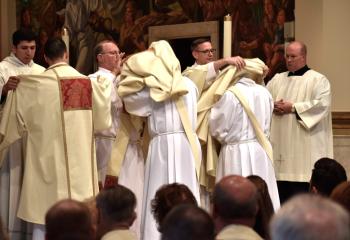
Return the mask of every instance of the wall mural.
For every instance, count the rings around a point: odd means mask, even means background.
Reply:
[[[294,0],[165,0],[38,0],[17,0],[17,21],[19,27],[32,29],[38,33],[38,49],[36,59],[38,63],[43,64],[42,47],[48,37],[61,35],[63,26],[68,29],[70,37],[70,63],[83,73],[92,73],[93,48],[97,42],[106,39],[111,39],[117,42],[123,52],[130,54],[146,49],[148,44],[148,27],[152,26],[216,20],[222,21],[225,15],[231,14],[233,38],[232,47],[232,54],[248,58],[259,57],[270,67],[272,74],[285,70],[284,57],[284,30],[285,22],[294,22]]]

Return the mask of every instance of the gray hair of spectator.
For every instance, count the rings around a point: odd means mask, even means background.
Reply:
[[[350,222],[348,213],[341,206],[330,200],[319,195],[313,194],[301,194],[294,197],[285,203],[272,219],[270,226],[271,240],[331,240],[350,240]]]

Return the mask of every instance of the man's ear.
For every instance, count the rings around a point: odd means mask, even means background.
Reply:
[[[311,186],[310,192],[313,193],[318,194],[319,193],[318,189],[314,186]]]
[[[133,224],[137,216],[137,214],[135,210],[130,218],[129,223],[129,227]]]
[[[15,45],[12,45],[12,50],[11,48],[12,52],[13,53],[15,54],[16,53],[16,49],[17,49]]]
[[[196,51],[192,51],[192,56],[195,58],[193,59],[198,59],[198,52]]]
[[[51,64],[50,65],[50,61],[46,56],[44,53],[44,59],[46,63],[50,66]]]
[[[69,55],[67,51],[66,51],[63,56],[64,61],[68,63],[69,59],[68,61],[69,58]]]
[[[96,59],[97,63],[101,62],[102,60],[102,54],[97,54]]]

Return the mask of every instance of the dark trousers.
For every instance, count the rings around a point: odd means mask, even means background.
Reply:
[[[290,198],[296,194],[305,193],[309,192],[309,183],[307,182],[297,182],[281,181],[277,181],[277,183],[279,194],[281,205]]]

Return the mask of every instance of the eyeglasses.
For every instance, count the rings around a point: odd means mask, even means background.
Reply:
[[[213,55],[216,51],[216,49],[209,49],[205,50],[195,50],[195,51],[206,54],[212,53]]]

